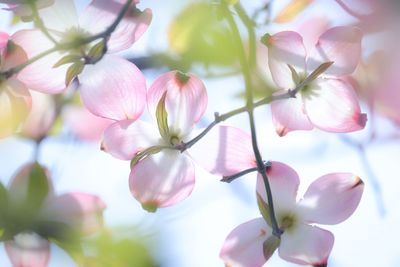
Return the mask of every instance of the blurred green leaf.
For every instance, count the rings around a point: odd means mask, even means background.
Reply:
[[[29,177],[27,195],[26,201],[28,207],[32,209],[36,213],[41,207],[44,201],[47,197],[49,193],[50,189],[49,181],[44,169],[36,162],[32,167]]]
[[[235,48],[232,44],[233,40],[231,32],[225,22],[226,21],[220,19],[220,6],[215,4],[204,1],[190,4],[177,15],[170,25],[168,31],[168,38],[171,49],[180,56],[183,61],[183,65],[190,65],[194,63],[202,63],[208,65],[212,64],[229,66],[236,61],[237,56],[235,52]]]
[[[0,183],[0,228],[2,227],[5,221],[8,205],[8,201],[7,190],[1,182]]]
[[[158,127],[160,134],[164,140],[168,140],[170,136],[170,134],[168,124],[168,114],[166,110],[165,103],[167,92],[168,91],[165,91],[162,96],[157,105],[156,112],[156,116]]]
[[[81,57],[77,55],[67,55],[63,57],[53,65],[53,68],[56,68],[65,64],[71,63],[75,63],[80,61],[81,59]]]
[[[85,65],[83,62],[79,61],[70,66],[67,71],[65,82],[66,86],[68,86],[75,77],[80,74],[83,70]]]

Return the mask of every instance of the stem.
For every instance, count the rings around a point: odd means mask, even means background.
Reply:
[[[253,111],[254,111],[253,95],[252,90],[251,75],[250,70],[252,62],[251,58],[248,62],[245,51],[238,28],[228,8],[225,3],[221,3],[225,9],[226,18],[233,33],[234,43],[237,45],[239,60],[242,70],[245,82],[246,94],[246,105],[250,123],[252,141],[252,145],[257,164],[258,172],[262,175],[266,189],[269,211],[274,235],[279,238],[281,237],[282,231],[279,227],[276,218],[274,209],[273,200],[271,189],[262,158],[258,147],[257,140],[255,123]],[[235,5],[236,10],[237,10],[242,21],[246,26],[248,31],[250,42],[254,34],[253,27],[249,24],[249,20],[243,9],[239,5]],[[254,50],[255,54],[255,38],[250,45],[250,50]],[[248,54],[251,56],[252,52]]]
[[[229,183],[236,179],[241,177],[242,176],[252,172],[258,171],[258,167],[253,167],[255,168],[250,168],[242,171],[238,173],[228,176],[224,176],[220,181]]]
[[[32,12],[33,17],[35,24],[48,39],[56,45],[58,44],[58,43],[49,32],[45,25],[44,25],[43,21],[39,15],[38,12],[36,4],[34,1],[31,1],[30,4]]]
[[[76,42],[67,42],[65,43],[56,43],[54,47],[47,50],[33,57],[24,63],[18,65],[3,72],[0,72],[0,76],[4,76],[8,78],[17,73],[29,65],[52,53],[60,50],[69,49],[77,46]],[[98,34],[82,39],[79,43],[79,45],[82,45],[90,43],[98,39],[107,39],[112,33],[116,28],[124,16],[133,0],[128,0],[123,7],[114,22],[104,31]]]

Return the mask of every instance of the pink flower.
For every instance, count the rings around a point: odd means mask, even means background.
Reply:
[[[253,267],[262,266],[278,247],[280,258],[298,264],[321,266],[325,267],[334,242],[334,237],[332,233],[312,224],[337,224],[347,219],[356,209],[360,201],[364,186],[360,178],[349,173],[334,173],[325,175],[319,178],[310,185],[304,196],[296,202],[296,197],[299,184],[299,178],[296,172],[285,164],[273,161],[271,166],[267,171],[273,196],[273,201],[278,225],[283,232],[280,239],[273,235],[267,210],[268,206],[262,175],[258,175],[257,186],[257,193],[260,210],[264,218],[258,218],[240,225],[229,234],[223,245],[220,256],[225,262],[227,266],[240,266]]]
[[[28,90],[23,83],[21,83],[15,76],[7,77],[0,74],[0,138],[7,137],[16,131],[23,120],[25,119],[29,112],[31,105],[31,98]],[[26,59],[26,54],[22,49],[11,41],[9,35],[4,32],[0,32],[0,71],[5,73],[11,68],[25,61]]]
[[[107,41],[106,48],[108,53],[103,55],[101,44],[101,38],[89,44],[79,45],[80,40],[104,32],[114,21],[126,2],[122,0],[93,0],[78,18],[73,0],[55,0],[54,5],[39,10],[39,14],[53,39],[62,43],[75,43],[76,47],[71,47],[48,55],[23,69],[18,76],[29,88],[46,93],[58,93],[64,90],[72,77],[77,75],[80,86],[81,97],[85,105],[93,114],[115,120],[136,119],[142,113],[145,103],[146,86],[144,77],[140,70],[131,62],[109,53],[119,52],[130,47],[148,29],[152,16],[151,10],[147,9],[142,12],[135,7],[138,1],[134,1],[115,30]],[[54,48],[54,43],[39,30],[23,30],[13,34],[13,41],[25,48],[29,58],[33,57],[48,49]],[[54,66],[66,57],[70,59],[59,66]],[[100,51],[89,53],[97,46]],[[75,71],[75,75],[70,75]]]
[[[331,66],[324,71],[322,77],[315,77],[300,89],[296,97],[282,100],[274,101],[271,105],[273,120],[277,133],[282,136],[293,130],[310,130],[315,127],[328,132],[350,132],[364,128],[366,121],[366,115],[361,113],[357,97],[351,85],[339,77],[353,73],[359,61],[361,49],[361,32],[355,27],[334,27],[324,32],[319,38],[312,51],[306,51],[302,37],[296,32],[289,31],[281,32],[266,38],[266,43],[268,47],[269,66],[274,82],[282,89],[286,90],[295,88],[304,81],[309,74],[324,63],[333,62]]]
[[[205,87],[202,81],[192,74],[187,75],[173,70],[163,75],[156,80],[149,90],[147,97],[148,106],[154,120],[158,124],[158,128],[144,121],[133,122],[129,120],[117,122],[112,125],[105,131],[102,146],[103,150],[120,159],[127,160],[135,159],[131,171],[129,181],[131,191],[134,197],[140,201],[145,209],[154,210],[159,207],[166,207],[174,204],[188,197],[193,189],[195,182],[194,166],[193,159],[208,170],[216,174],[231,175],[249,166],[254,166],[254,156],[242,146],[251,144],[249,136],[238,129],[223,126],[215,128],[199,142],[188,150],[181,152],[175,147],[189,141],[194,136],[190,133],[205,111],[208,101]],[[161,113],[162,107],[166,109],[165,125],[159,125],[163,122]],[[231,145],[232,142],[239,145]]]
[[[72,241],[75,233],[84,234],[90,234],[99,230],[102,226],[102,213],[106,206],[101,199],[96,196],[90,194],[78,192],[73,192],[56,195],[53,190],[53,186],[47,171],[38,164],[34,163],[23,166],[12,179],[8,191],[0,184],[0,198],[4,201],[0,207],[1,218],[0,223],[4,231],[2,237],[5,242],[6,251],[13,265],[23,267],[46,267],[50,256],[50,251],[49,238],[52,238],[62,243]]]

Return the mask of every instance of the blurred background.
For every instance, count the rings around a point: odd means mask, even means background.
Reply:
[[[397,15],[400,10],[397,1],[327,0],[299,0],[240,1],[256,23],[256,31],[259,37],[266,33],[273,34],[282,30],[295,30],[304,35],[339,25],[356,25],[363,30],[363,60],[352,77],[348,77],[359,95],[363,112],[368,114],[367,127],[362,131],[350,134],[333,134],[314,130],[310,132],[292,132],[282,138],[275,133],[268,105],[256,109],[258,139],[264,159],[284,162],[295,168],[301,179],[299,197],[312,181],[325,174],[333,172],[353,172],[364,180],[366,187],[359,207],[350,219],[339,225],[322,227],[335,233],[335,243],[329,262],[331,267],[377,266],[400,267],[400,226],[399,194],[400,176],[397,167],[400,157],[400,95],[398,37],[399,25]],[[118,160],[100,150],[101,132],[109,122],[99,121],[71,105],[66,109],[51,130],[51,134],[42,141],[38,151],[33,141],[21,134],[0,140],[0,181],[6,185],[18,168],[38,155],[38,161],[50,170],[56,192],[81,191],[97,194],[106,202],[107,208],[104,213],[105,229],[103,233],[89,237],[84,245],[88,252],[96,258],[90,266],[144,266],[185,267],[224,266],[218,255],[223,242],[230,231],[241,223],[260,216],[256,203],[255,190],[256,174],[249,174],[229,184],[219,182],[220,177],[210,175],[200,168],[196,168],[196,187],[188,199],[170,208],[160,209],[155,213],[147,213],[131,195],[128,184],[129,162]],[[158,0],[144,0],[137,6],[141,9],[149,7],[153,12],[153,20],[147,32],[134,46],[122,54],[143,69],[149,87],[156,77],[171,69],[193,72],[203,79],[207,87],[209,99],[208,108],[198,127],[206,127],[214,118],[214,112],[223,113],[244,105],[243,82],[227,25],[218,15],[218,1]],[[261,98],[269,94],[274,87],[268,69],[266,50],[261,44],[257,56],[258,69],[253,73],[259,84],[255,93]],[[55,245],[51,245],[50,267],[77,266],[66,252]],[[30,24],[15,23],[10,12],[0,11],[0,29],[10,34]],[[242,114],[228,120],[223,124],[237,126],[249,132],[247,116]],[[265,266],[297,266],[281,260],[276,252]],[[0,266],[12,266],[5,253],[4,246],[0,244]],[[90,1],[76,1],[80,12]],[[84,123],[95,125],[88,133]],[[244,43],[246,39],[245,27],[241,27]],[[52,111],[48,104],[40,104],[47,107],[46,115]],[[143,119],[151,119],[145,113]]]

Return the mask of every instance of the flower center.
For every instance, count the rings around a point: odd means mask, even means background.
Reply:
[[[283,216],[282,216],[280,220],[280,226],[281,230],[285,231],[289,231],[293,230],[297,223],[297,217],[293,214],[287,214]]]
[[[62,38],[60,42],[68,44],[68,49],[75,49],[79,51],[80,50],[82,45],[85,45],[84,40],[92,35],[88,32],[78,27],[72,27],[65,32],[63,33]]]

